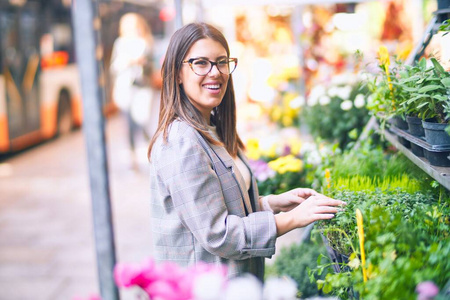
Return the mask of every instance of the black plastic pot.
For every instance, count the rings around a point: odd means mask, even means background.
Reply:
[[[408,130],[408,124],[403,118],[399,116],[395,116],[393,119],[394,121],[394,125],[399,129],[404,130]]]
[[[401,144],[405,147],[409,149],[410,147],[411,149],[411,145],[410,141],[409,141],[403,137],[401,136],[397,136],[397,138],[400,143]]]
[[[425,141],[432,145],[450,146],[450,136],[445,130],[445,128],[449,125],[445,123],[430,122],[422,120],[422,122],[425,134]]]
[[[450,159],[447,157],[450,155],[450,151],[445,152],[439,151],[431,151],[424,149],[424,153],[425,157],[430,163],[430,164],[434,166],[445,167],[450,167]]]
[[[406,121],[408,125],[408,129],[409,133],[415,136],[420,137],[425,136],[421,118],[413,116],[407,116],[406,119]]]
[[[411,150],[413,153],[415,155],[419,157],[424,157],[424,150],[421,146],[414,143],[411,143]]]
[[[450,167],[450,144],[442,145],[433,145],[427,142],[424,137],[416,137],[407,132],[394,127],[390,130],[397,136],[398,140],[402,139],[408,141],[411,145],[411,150],[416,156],[421,157],[425,157],[429,161],[430,165],[441,167]]]

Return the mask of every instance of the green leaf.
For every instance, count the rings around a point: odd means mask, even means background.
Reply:
[[[441,82],[445,87],[450,88],[450,78],[449,77],[441,79]]]
[[[322,289],[325,283],[325,281],[320,279],[316,281],[317,285],[317,286],[319,290]]]
[[[432,95],[431,98],[436,99],[440,101],[447,101],[448,99],[449,98],[445,95],[441,95],[437,94],[436,95]]]
[[[436,90],[441,88],[441,86],[439,85],[428,85],[423,87],[418,90],[418,93],[427,93],[427,92]]]
[[[323,292],[326,294],[330,293],[332,291],[332,287],[330,283],[329,285],[328,281],[323,287]]]
[[[433,63],[434,67],[436,70],[438,74],[445,74],[446,72],[445,70],[435,58],[431,58],[431,62]]]

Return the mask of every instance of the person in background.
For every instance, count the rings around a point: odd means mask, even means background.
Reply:
[[[136,139],[139,134],[143,137],[146,142],[150,139],[149,124],[150,113],[152,108],[152,103],[159,93],[153,89],[151,82],[153,69],[152,58],[153,37],[151,29],[143,17],[136,13],[127,13],[121,17],[119,25],[119,36],[115,41],[113,45],[110,68],[113,79],[113,101],[126,117],[128,125],[128,132],[129,144],[132,155],[133,163],[136,167],[136,159],[135,155]]]
[[[186,266],[203,262],[227,265],[230,278],[248,272],[263,281],[264,271],[264,258],[275,254],[275,242],[278,237],[294,229],[306,226],[317,220],[330,219],[345,202],[329,198],[311,189],[299,188],[277,195],[259,196],[256,182],[244,153],[244,145],[236,130],[236,108],[233,87],[232,73],[236,68],[238,60],[231,57],[226,39],[218,29],[206,23],[191,23],[177,30],[171,38],[162,67],[162,83],[160,116],[157,130],[149,144],[152,225],[155,261],[169,261]]]

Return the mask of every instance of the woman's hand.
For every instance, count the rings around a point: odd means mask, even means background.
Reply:
[[[297,188],[278,195],[271,195],[265,196],[270,207],[274,213],[285,212],[292,210],[300,204],[307,199],[312,196],[321,195],[314,190],[306,188]]]
[[[318,220],[324,220],[333,218],[334,214],[338,212],[338,206],[346,205],[346,203],[340,200],[333,199],[317,193],[317,195],[310,196],[299,205],[287,213],[275,215],[277,227],[277,234],[280,236],[295,228],[302,228]]]

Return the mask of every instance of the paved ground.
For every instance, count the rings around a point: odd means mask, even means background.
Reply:
[[[44,144],[22,153],[0,163],[0,300],[14,300],[18,299],[49,300],[72,299],[76,296],[84,297],[99,293],[93,233],[91,204],[86,154],[83,133],[79,130],[53,141]],[[107,132],[109,167],[111,197],[113,212],[117,260],[121,262],[139,262],[151,255],[151,236],[147,170],[145,158],[146,145],[142,144],[138,151],[139,155],[138,170],[132,168],[130,157],[124,132],[125,122],[117,116],[107,121]],[[296,230],[278,240],[278,248],[300,239],[302,231]],[[121,291],[121,299],[136,299],[134,291]]]

